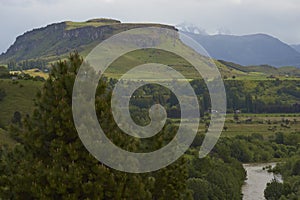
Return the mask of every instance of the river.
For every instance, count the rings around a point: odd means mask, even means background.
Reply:
[[[276,175],[272,173],[268,173],[267,170],[263,170],[263,166],[264,167],[271,165],[273,167],[277,164],[275,163],[260,163],[256,164],[244,164],[243,166],[247,172],[247,179],[245,182],[244,186],[242,187],[243,199],[244,200],[264,200],[264,191],[266,187],[266,184],[271,181],[274,177],[279,181],[280,181],[281,183],[282,179],[280,175]]]

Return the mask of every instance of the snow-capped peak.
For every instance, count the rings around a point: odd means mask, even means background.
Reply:
[[[176,24],[176,28],[180,30],[181,31],[187,32],[195,34],[206,35],[208,35],[205,30],[205,29],[198,27],[196,25],[189,23],[183,22],[185,23],[181,23],[177,25]]]

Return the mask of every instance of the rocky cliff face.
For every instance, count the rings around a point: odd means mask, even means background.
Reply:
[[[31,55],[34,55],[39,56],[35,53],[33,53],[29,51],[34,51],[42,49],[44,53],[50,47],[43,46],[47,43],[52,43],[51,40],[55,39],[56,37],[58,41],[58,39],[63,37],[64,31],[66,27],[66,25],[63,21],[63,23],[52,24],[46,27],[32,30],[32,31],[27,32],[22,35],[17,37],[15,43],[9,48],[5,54],[1,55],[0,59],[12,59],[18,61],[18,60],[27,59],[31,57]],[[52,42],[54,43],[55,41]]]
[[[33,30],[25,33],[17,38],[14,44],[4,54],[0,55],[0,61],[2,64],[11,60],[17,61],[33,59],[40,59],[55,60],[63,57],[67,54],[73,51],[83,52],[87,52],[97,45],[100,42],[113,35],[122,31],[140,27],[144,27],[157,26],[167,28],[175,29],[174,27],[165,25],[155,24],[134,24],[122,23],[116,20],[94,19],[80,24],[80,26],[69,27],[72,22],[64,22],[52,24],[45,27]]]

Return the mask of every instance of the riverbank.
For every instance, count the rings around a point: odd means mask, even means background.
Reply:
[[[252,199],[259,200],[264,200],[264,191],[268,182],[275,178],[280,182],[282,182],[282,178],[281,175],[279,175],[272,173],[268,172],[267,166],[271,166],[272,168],[276,166],[276,163],[272,162],[273,163],[261,163],[243,164],[244,169],[247,171],[247,178],[242,188],[243,198],[243,200],[254,200]]]

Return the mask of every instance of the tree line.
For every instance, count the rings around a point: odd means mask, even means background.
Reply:
[[[255,81],[251,82],[239,80],[228,80],[224,82],[226,91],[227,101],[227,112],[232,113],[238,111],[246,113],[300,113],[300,106],[299,102],[300,98],[300,87],[299,89],[300,82],[291,80],[287,81],[265,81]],[[181,116],[180,106],[177,97],[173,92],[166,88],[156,84],[147,84],[135,91],[131,98],[130,102],[131,110],[134,114],[132,115],[142,118],[148,110],[154,103],[158,103],[164,106],[167,112],[169,118],[180,118]],[[191,80],[191,84],[198,98],[200,106],[200,114],[202,118],[205,113],[211,112],[211,105],[209,93],[205,83],[203,80]],[[110,88],[113,88],[116,81],[112,80],[109,83],[111,84]],[[194,108],[190,107],[188,112],[192,113],[195,112]],[[125,84],[136,84],[133,82],[128,82]]]
[[[11,71],[20,71],[25,70],[32,69],[36,68],[42,70],[47,69],[48,62],[45,60],[41,59],[38,59],[34,60],[26,60],[18,62],[12,60],[7,63],[8,69]]]

